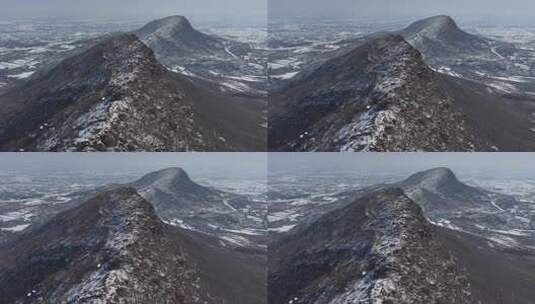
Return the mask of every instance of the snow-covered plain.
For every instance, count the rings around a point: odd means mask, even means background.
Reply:
[[[110,183],[123,182],[128,181],[131,177],[126,174],[122,176],[118,175],[93,175],[80,172],[66,172],[62,174],[30,172],[7,172],[3,171],[0,175],[2,182],[0,186],[0,229],[4,232],[19,232],[25,229],[35,222],[46,216],[53,214],[68,205],[72,200],[77,198],[77,193],[98,187]]]
[[[86,20],[64,19],[23,19],[19,20],[7,20],[0,23],[0,80],[6,88],[20,81],[24,81],[39,70],[70,56],[71,51],[84,46],[90,40],[111,32],[129,31],[140,25],[140,21],[130,20]]]

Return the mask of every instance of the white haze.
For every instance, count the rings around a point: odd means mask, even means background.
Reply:
[[[262,23],[266,21],[267,15],[267,2],[263,0],[153,0],[94,0],[90,1],[74,0],[0,0],[0,18],[5,19],[53,18],[94,19],[98,18],[107,19],[153,19],[173,15],[184,15],[193,20],[200,21],[242,21]]]
[[[500,177],[523,178],[535,179],[535,153],[302,153],[297,157],[291,153],[278,153],[269,155],[268,162],[268,171],[275,174],[283,172],[299,174],[336,173],[352,173],[358,175],[381,174],[407,176],[414,173],[438,167],[448,167],[460,176],[475,175],[486,178]]]
[[[270,18],[310,17],[317,18],[344,18],[364,20],[390,20],[401,21],[426,17],[442,14],[450,15],[458,20],[469,21],[475,21],[491,23],[508,23],[512,24],[525,23],[535,24],[533,17],[533,11],[535,11],[535,1],[529,0],[512,0],[508,1],[498,0],[405,0],[332,0],[328,1],[322,0],[269,0],[269,12]]]

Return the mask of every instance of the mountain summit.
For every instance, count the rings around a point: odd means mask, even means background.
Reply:
[[[408,26],[404,31],[410,40],[411,36],[415,38],[424,38],[445,39],[450,40],[455,34],[458,38],[461,37],[467,37],[465,32],[461,31],[460,29],[452,18],[448,16],[444,15],[440,15],[417,21]]]
[[[467,33],[461,30],[452,18],[444,15],[441,15],[417,21],[413,23],[399,33],[404,37],[404,38],[427,57],[431,57],[449,55],[459,55],[459,53],[475,53],[488,50],[488,42],[484,39],[478,36]]]
[[[139,38],[139,39],[153,50],[160,61],[166,65],[174,65],[183,61],[178,59],[189,56],[196,57],[200,55],[211,55],[225,48],[222,40],[208,35],[194,29],[186,18],[182,16],[172,16],[150,22],[140,29],[134,32]]]
[[[154,186],[157,184],[163,187],[169,188],[178,187],[186,184],[194,184],[191,180],[188,174],[181,168],[176,167],[172,167],[158,171],[152,172],[145,175],[139,180],[135,183],[137,187],[143,187]]]
[[[522,100],[532,99],[529,92],[533,90],[532,85],[528,82],[513,80],[517,77],[533,77],[532,53],[529,49],[512,42],[497,40],[498,38],[480,34],[463,31],[449,16],[437,16],[415,22],[403,30],[397,32],[406,38],[408,42],[420,51],[424,55],[426,62],[436,70],[442,73],[488,86],[493,94],[507,98],[503,102],[510,111],[519,112],[520,117],[525,110],[521,107],[509,104],[507,99],[512,98]]]
[[[140,179],[131,184],[140,194],[153,203],[158,213],[162,218],[167,219],[169,214],[200,213],[207,210],[215,211],[220,210],[233,211],[223,203],[222,193],[217,190],[199,185],[191,180],[185,171],[180,168],[169,168],[147,174]]]
[[[263,67],[266,60],[265,51],[256,47],[254,43],[235,41],[228,38],[202,32],[194,28],[184,16],[172,16],[151,22],[141,28],[133,32],[140,40],[154,51],[158,61],[173,71],[213,82],[221,91],[233,94],[237,93],[248,96],[247,101],[264,104],[265,100],[265,72]]]
[[[157,33],[163,36],[171,36],[191,34],[192,33],[197,34],[196,30],[194,30],[191,24],[187,18],[179,15],[174,15],[176,16],[171,16],[150,22],[140,29],[138,31],[139,34],[144,35],[156,34]]]
[[[489,193],[482,189],[469,186],[459,181],[453,172],[447,168],[435,168],[414,174],[405,180],[397,184],[412,199],[420,205],[429,217],[434,218],[438,215],[451,214],[467,210],[492,211],[498,209],[489,200],[484,198],[489,197]],[[498,201],[496,196],[494,200]]]
[[[226,237],[225,229],[237,230],[245,225],[257,227],[257,224],[253,224],[243,212],[251,203],[247,197],[201,185],[191,180],[185,171],[179,168],[169,168],[147,174],[129,185],[134,188],[147,200],[151,202],[155,208],[158,215],[167,223],[187,229],[199,231],[219,237]],[[244,245],[254,245],[254,242],[244,242]],[[264,236],[249,235],[255,239]]]
[[[451,169],[443,167],[440,167],[417,173],[412,175],[407,179],[403,182],[407,185],[411,185],[412,187],[416,187],[436,190],[439,189],[449,189],[463,185],[457,178]]]

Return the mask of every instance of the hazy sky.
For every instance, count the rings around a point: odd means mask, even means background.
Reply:
[[[55,16],[92,17],[110,17],[117,16],[123,18],[138,18],[179,14],[199,19],[204,18],[215,19],[219,18],[234,19],[265,19],[267,14],[267,2],[263,0],[0,0],[0,15],[6,18],[10,16],[14,18]]]
[[[319,172],[333,172],[380,173],[408,175],[421,171],[437,167],[447,167],[453,170],[458,176],[477,175],[484,177],[505,176],[528,178],[535,179],[535,153],[300,153],[299,157],[291,153],[280,153],[278,154],[270,154],[268,161],[268,167],[271,172],[308,172],[312,171]]]
[[[14,172],[30,173],[32,172],[57,174],[63,172],[85,172],[89,174],[116,174],[136,172],[143,174],[171,167],[180,167],[184,169],[193,177],[203,176],[242,177],[263,178],[266,174],[267,162],[265,153],[0,153],[0,174],[7,174]]]
[[[186,15],[193,19],[259,20],[265,21],[268,10],[271,17],[321,17],[407,19],[442,14],[447,14],[459,19],[465,19],[472,20],[476,19],[518,22],[528,22],[534,19],[535,1],[531,0],[369,0],[149,0],[93,0],[89,1],[75,0],[0,0],[0,18],[47,17],[67,16],[76,17],[92,17],[151,18],[179,14]]]
[[[327,16],[365,18],[369,17],[390,18],[405,18],[447,14],[459,18],[477,19],[488,18],[506,19],[511,21],[520,20],[533,20],[535,16],[535,1],[530,0],[414,0],[269,0],[269,15],[275,17],[285,17],[292,16],[296,17]]]
[[[145,173],[170,167],[182,167],[193,177],[210,177],[264,178],[268,172],[291,172],[295,174],[309,174],[318,172],[368,174],[389,174],[406,176],[416,172],[437,167],[449,167],[460,177],[477,175],[483,177],[518,177],[535,179],[535,153],[268,153],[97,153],[1,153],[0,162],[0,175],[18,171],[23,173],[34,172],[55,174],[63,172],[85,172],[89,174]]]
[[[182,167],[191,173],[200,172],[235,175],[251,174],[256,175],[265,175],[268,169],[272,171],[336,171],[388,172],[405,174],[437,167],[445,166],[460,172],[482,172],[489,174],[523,175],[535,178],[535,153],[268,153],[104,153],[1,153],[0,162],[0,173],[19,170],[58,171],[82,171],[108,173],[124,171],[134,171],[145,172],[170,167]]]

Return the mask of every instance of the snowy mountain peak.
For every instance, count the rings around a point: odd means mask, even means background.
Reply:
[[[169,168],[147,174],[140,179],[130,184],[145,198],[153,203],[158,213],[165,218],[169,213],[190,211],[196,212],[204,208],[220,208],[228,211],[228,206],[225,206],[222,202],[218,191],[212,188],[200,185],[190,179],[187,173],[182,168]]]
[[[411,187],[415,187],[429,189],[437,189],[443,186],[454,183],[456,184],[460,183],[453,172],[448,168],[436,168],[414,174],[404,181],[403,184]]]
[[[187,184],[191,184],[193,183],[187,173],[181,168],[173,167],[149,173],[143,176],[143,177],[134,183],[138,186],[136,186],[139,190],[140,186],[152,186],[159,185],[165,188],[169,188],[174,186]]]
[[[407,33],[404,35],[410,39],[415,39],[419,37],[424,37],[434,39],[438,39],[442,35],[448,32],[454,31],[455,32],[460,30],[454,20],[448,16],[442,15],[440,16],[436,16],[421,20],[413,23],[406,28],[405,32]]]
[[[155,172],[156,173],[161,176],[169,176],[173,178],[181,179],[185,179],[190,180],[190,179],[186,171],[181,168],[177,167],[173,167],[165,169]]]
[[[439,16],[434,16],[424,20],[428,21],[431,24],[435,24],[438,26],[457,26],[454,20],[450,16],[444,15],[437,15]]]
[[[191,58],[201,55],[209,55],[220,52],[224,50],[224,46],[220,39],[203,33],[195,29],[185,17],[181,16],[172,16],[150,22],[138,30],[134,32],[139,38],[144,43],[154,51],[159,61],[168,66],[181,65],[184,58]]]
[[[442,15],[416,21],[400,32],[407,41],[421,52],[427,57],[433,58],[446,55],[458,56],[460,52],[480,52],[487,45],[487,41],[481,37],[474,35],[468,33],[459,28],[455,21],[451,17]]]
[[[191,24],[187,18],[183,16],[172,16],[157,20],[148,24],[147,27],[156,26],[155,30],[159,30],[161,34],[162,33],[166,32],[172,32],[189,31],[194,29]]]
[[[179,15],[173,15],[175,16],[171,16],[158,20],[158,21],[163,24],[167,24],[171,25],[178,26],[185,28],[190,27],[191,29],[191,24],[187,18],[183,16]]]
[[[150,22],[136,32],[139,38],[145,42],[150,42],[155,39],[177,40],[186,39],[202,39],[203,34],[194,29],[189,21],[186,17],[177,15],[168,17]]]
[[[456,181],[456,176],[452,170],[446,167],[437,167],[439,168],[435,168],[422,172],[428,177],[432,177],[441,180],[448,180],[455,179]]]
[[[461,192],[470,191],[471,188],[459,181],[453,172],[447,168],[437,168],[417,173],[412,175],[401,183],[403,189],[410,192],[416,189],[425,189],[431,191],[440,191],[451,192],[449,191]]]

